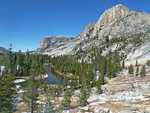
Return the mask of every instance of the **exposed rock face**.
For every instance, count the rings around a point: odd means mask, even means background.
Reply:
[[[59,48],[61,46],[63,46],[67,43],[69,43],[67,42],[73,39],[69,37],[59,36],[52,36],[50,37],[46,37],[41,40],[39,48],[38,47],[37,52],[45,53],[46,52],[51,52],[54,50],[52,49]]]
[[[129,53],[127,56],[127,60],[126,65],[134,64],[135,66],[137,60],[139,64],[143,64],[144,63],[148,60],[150,60],[150,42],[147,43],[141,46],[134,51]]]
[[[102,15],[98,21],[95,26],[95,30],[94,28],[95,33],[106,27],[108,26],[106,25],[110,25],[110,23],[116,20],[118,20],[122,19],[127,16],[131,15],[133,12],[134,11],[132,11],[128,8],[120,4],[116,6],[105,11]]]
[[[83,52],[84,51],[87,51],[94,47],[98,47],[99,48],[104,45],[102,45],[102,41],[104,41],[106,36],[108,36],[110,40],[111,39],[119,38],[124,37],[128,38],[135,35],[142,33],[149,33],[150,29],[150,14],[139,11],[133,11],[126,7],[120,4],[118,5],[113,7],[105,11],[101,16],[97,23],[92,23],[88,25],[82,33],[75,38],[73,39],[62,37],[63,38],[61,41],[63,42],[58,42],[60,41],[60,37],[57,39],[57,37],[53,38],[46,38],[42,39],[40,46],[36,51],[55,56],[67,54],[76,54],[81,48]],[[123,52],[127,55],[130,54],[130,57],[128,57],[128,60],[132,60],[139,59],[139,60],[144,57],[143,54],[147,56],[147,55],[150,56],[149,52],[150,50],[149,46],[150,39],[148,34],[147,36],[143,37],[142,37],[144,41],[141,45],[134,47],[134,45],[129,43]],[[112,45],[108,48],[106,50],[103,54],[103,55],[107,54],[107,52],[113,49],[114,52],[114,50],[118,50],[120,46],[124,45],[124,42]],[[139,57],[135,54],[138,49],[141,49],[138,51],[142,51]],[[146,43],[147,47],[144,47],[144,53],[142,53],[143,51],[142,45],[143,47]]]
[[[128,36],[140,33],[141,32],[145,32],[149,30],[150,26],[150,14],[149,14],[142,12],[137,11],[133,11],[126,7],[122,5],[118,5],[114,7],[105,11],[103,15],[100,18],[96,24],[95,23],[93,34],[91,35],[95,36],[98,32],[99,37],[102,38],[105,36],[109,36],[111,38],[116,37],[120,37],[125,35]]]
[[[0,53],[7,53],[8,51],[8,50],[2,47],[0,47]]]

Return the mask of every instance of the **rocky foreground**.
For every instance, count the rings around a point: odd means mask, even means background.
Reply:
[[[102,89],[103,93],[101,94],[97,94],[96,91],[96,87],[92,88],[90,95],[90,97],[88,100],[89,105],[83,107],[79,106],[78,101],[78,96],[80,92],[80,90],[76,90],[74,93],[74,94],[71,99],[71,105],[70,109],[62,111],[59,112],[64,113],[150,113],[150,66],[148,66],[146,67],[147,75],[146,77],[142,77],[134,75],[129,75],[127,70],[124,70],[116,75],[118,76],[114,78],[108,80],[106,84],[102,86]],[[15,113],[25,112],[29,111],[29,109],[25,103],[21,101],[16,105],[17,112]],[[61,97],[58,97],[52,98],[51,102],[55,104],[56,105],[55,108],[58,109],[61,102],[64,94],[62,93]],[[42,104],[40,103],[44,104],[45,99],[46,99],[44,94],[41,94],[37,103]],[[22,94],[18,94],[18,99],[20,99],[22,98]]]
[[[89,104],[87,106],[83,107],[78,107],[74,109],[64,111],[64,113],[150,113],[150,67],[147,67],[147,76],[143,78],[135,76],[136,75],[129,75],[125,72],[128,70],[124,70],[124,72],[119,74],[118,75],[117,77],[112,79],[108,80],[108,84],[106,84],[102,86],[103,92],[102,94],[96,94],[96,88],[92,88],[92,90],[90,98],[88,100]],[[76,91],[77,94],[80,91]],[[75,99],[76,98],[72,99],[75,100]]]

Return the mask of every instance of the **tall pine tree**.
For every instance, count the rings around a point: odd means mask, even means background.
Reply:
[[[12,113],[14,109],[14,99],[15,91],[13,90],[14,86],[13,80],[14,82],[13,69],[13,64],[14,62],[12,50],[12,44],[10,45],[9,54],[9,60],[5,70],[2,75],[1,77],[0,75],[0,112],[3,113]]]
[[[33,60],[32,65],[31,64],[30,76],[28,82],[27,92],[25,94],[25,99],[28,104],[30,108],[31,113],[33,113],[36,109],[37,111],[37,103],[36,102],[38,99],[39,94],[38,93],[38,84],[36,80],[35,79],[35,78],[37,75],[38,74],[36,68],[37,64],[36,60]]]
[[[129,74],[134,74],[134,69],[132,65],[133,64],[131,64],[128,69]]]
[[[140,73],[141,77],[145,77],[146,75],[146,69],[144,64],[143,66]]]
[[[62,101],[62,105],[64,109],[65,108],[70,107],[71,102],[70,98],[71,100],[71,92],[68,88],[65,92],[64,97]]]

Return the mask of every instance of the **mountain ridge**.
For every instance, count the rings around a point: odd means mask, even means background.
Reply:
[[[7,53],[9,51],[5,48],[0,46],[0,53]]]
[[[56,41],[55,46],[51,47],[51,51],[45,50],[47,51],[38,51],[40,47],[41,48],[43,49],[41,45],[37,50],[38,54],[39,53],[47,54],[52,56],[67,55],[74,55],[78,53],[82,48],[82,51],[90,51],[93,47],[100,48],[104,46],[103,41],[104,43],[107,36],[109,40],[121,39],[119,38],[124,37],[126,37],[126,40],[130,41],[134,40],[137,35],[141,33],[146,34],[150,31],[150,14],[144,12],[138,11],[133,11],[125,6],[121,4],[119,4],[109,9],[105,10],[96,23],[91,23],[87,25],[82,33],[73,39],[69,40],[63,40],[63,44],[58,41]],[[140,35],[137,37],[140,38],[136,40],[143,40],[143,42],[137,48],[137,45],[133,44],[135,42],[125,42],[129,44],[126,44],[127,47],[120,51],[120,53],[125,53],[126,57],[127,56],[130,54],[130,56],[132,56],[137,49],[142,47],[143,45],[142,44],[148,43],[150,38],[148,34],[146,37],[139,37]],[[109,52],[108,51],[117,50],[122,47],[121,46],[125,45],[123,41],[118,43],[114,43],[107,48],[105,48],[104,52],[101,54],[105,55]],[[133,58],[136,60],[140,57],[138,56]],[[127,57],[129,59],[125,59],[130,61],[132,59],[130,59],[132,57]],[[49,40],[49,46],[51,42]],[[116,46],[117,48],[114,47]]]

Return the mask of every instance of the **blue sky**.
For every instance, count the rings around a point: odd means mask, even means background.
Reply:
[[[54,36],[54,35],[58,36],[62,35],[63,36],[69,36],[74,37],[78,35],[83,31],[87,24],[97,21],[102,13],[107,9],[112,7],[118,4],[122,4],[132,9],[133,10],[140,10],[145,12],[150,13],[150,0],[0,0],[0,46],[2,46],[6,48],[8,48],[10,43],[14,44],[13,45],[13,50],[15,51],[19,51],[17,50],[22,49],[22,51],[26,51],[27,49],[31,50],[35,50],[39,45],[41,39],[46,36]]]

